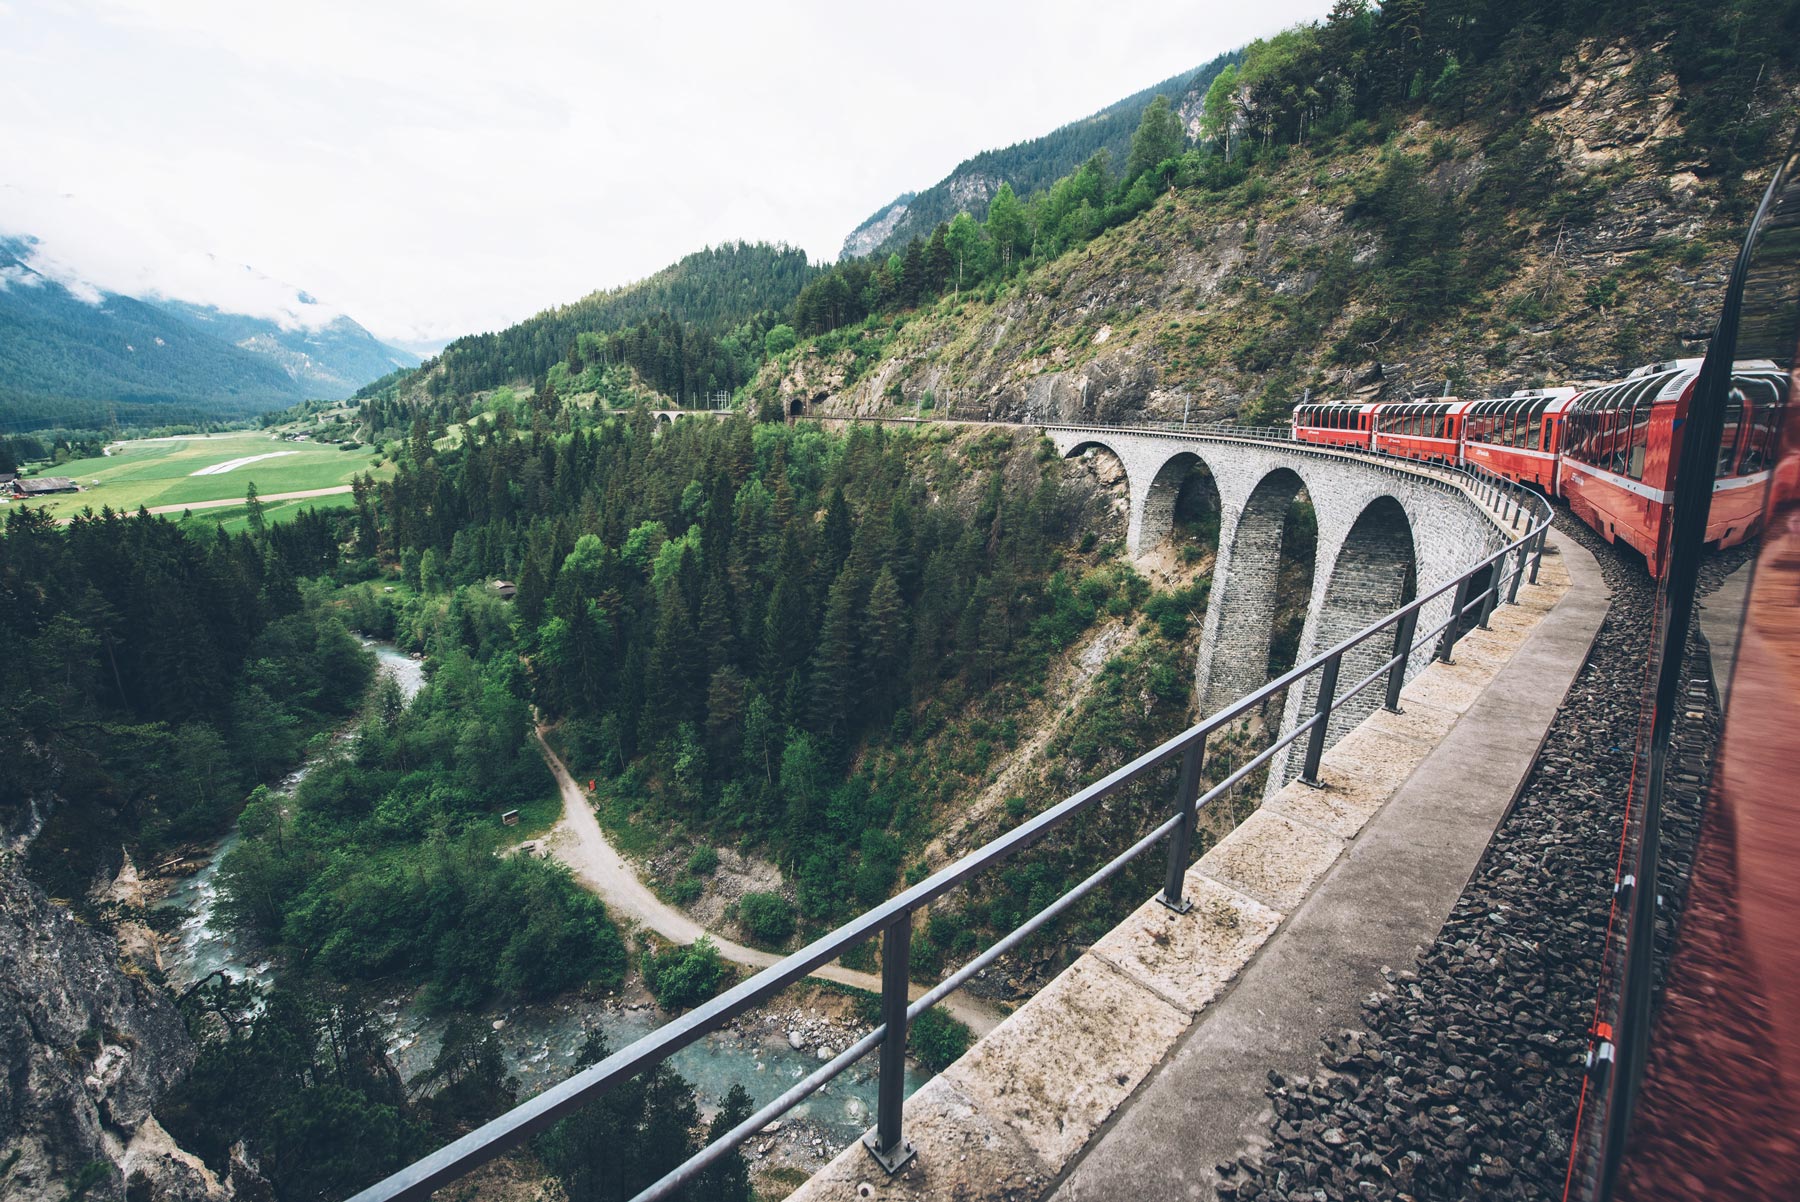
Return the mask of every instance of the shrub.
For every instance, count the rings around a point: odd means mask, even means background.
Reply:
[[[784,896],[772,892],[748,892],[740,899],[738,907],[739,921],[748,937],[756,943],[767,945],[780,945],[793,935],[795,921],[793,908]]]
[[[934,1072],[942,1071],[967,1051],[973,1041],[972,1032],[967,1025],[937,1009],[924,1011],[911,1025],[909,1035],[909,1046],[914,1055],[923,1066]]]
[[[688,872],[696,876],[710,876],[718,869],[719,857],[716,849],[709,845],[702,845],[694,850],[687,863]]]
[[[727,972],[717,948],[709,938],[704,936],[688,947],[669,947],[659,954],[652,949],[643,956],[642,971],[646,984],[661,1008],[674,1011],[698,1006],[718,993],[726,980]]]
[[[695,876],[686,876],[677,880],[671,888],[671,896],[676,905],[686,907],[699,899],[704,889],[703,883]]]

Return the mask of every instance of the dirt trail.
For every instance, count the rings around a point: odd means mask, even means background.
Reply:
[[[179,513],[185,510],[196,510],[245,505],[244,497],[240,497],[198,501],[180,504],[151,507],[147,510],[151,515]],[[353,485],[346,484],[315,489],[263,495],[257,499],[264,504],[283,501],[343,494],[353,491]]]
[[[545,742],[541,727],[536,734],[544,757],[558,784],[564,814],[544,841],[549,853],[569,868],[578,881],[601,898],[614,915],[635,923],[676,944],[692,943],[703,935],[710,938],[726,961],[758,970],[777,964],[783,956],[739,944],[707,930],[687,914],[657,898],[604,836],[589,800],[561,760]],[[1005,1014],[959,991],[943,1001],[940,1005],[979,1036],[992,1029]],[[879,994],[882,985],[878,975],[854,971],[835,963],[819,967],[811,976]],[[923,987],[912,985],[912,997],[923,995]]]

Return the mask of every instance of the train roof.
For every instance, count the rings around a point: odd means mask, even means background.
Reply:
[[[1383,402],[1374,407],[1385,413],[1393,413],[1407,415],[1461,413],[1476,402],[1454,397],[1445,397],[1426,400]]]
[[[1573,408],[1584,410],[1618,409],[1642,403],[1675,400],[1698,377],[1703,360],[1691,358],[1646,365],[1635,370],[1623,379],[1584,390],[1575,397]],[[1759,380],[1772,375],[1785,375],[1784,370],[1771,359],[1739,360],[1733,364],[1733,378],[1739,380]]]
[[[1569,408],[1579,394],[1575,387],[1564,387],[1518,390],[1506,397],[1490,398],[1472,402],[1468,411],[1470,415],[1525,414],[1535,417],[1548,413],[1560,413]]]

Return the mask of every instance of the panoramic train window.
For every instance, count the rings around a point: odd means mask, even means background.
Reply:
[[[1745,397],[1741,388],[1735,382],[1728,395],[1724,415],[1718,457],[1715,470],[1715,479],[1734,475],[1739,447]]]
[[[1780,430],[1786,403],[1786,376],[1759,376],[1747,379],[1741,378],[1736,382],[1746,392],[1751,411],[1744,441],[1743,455],[1738,468],[1739,474],[1746,475],[1770,470],[1777,456]]]
[[[1647,450],[1652,403],[1648,396],[1640,396],[1634,405],[1631,414],[1627,474],[1633,479],[1643,479]]]

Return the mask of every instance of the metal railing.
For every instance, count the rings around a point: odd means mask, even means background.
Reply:
[[[1521,579],[1536,579],[1550,517],[1549,504],[1536,494],[1479,470],[1437,468],[1372,457],[1374,466],[1438,481],[1462,497],[1482,501],[1523,533],[1447,581],[929,877],[720,995],[360,1193],[351,1202],[421,1199],[745,1013],[844,953],[880,936],[882,949],[880,1025],[636,1196],[633,1202],[665,1198],[879,1047],[877,1123],[862,1142],[890,1175],[913,1157],[902,1124],[906,1034],[911,1022],[1168,838],[1166,876],[1157,900],[1181,913],[1190,907],[1182,892],[1200,812],[1302,737],[1307,737],[1301,779],[1317,785],[1331,714],[1383,680],[1385,708],[1396,711],[1409,668],[1422,651],[1447,662],[1459,638],[1476,625],[1483,627],[1498,604],[1515,602]],[[908,1002],[913,915],[945,894],[1036,843],[1102,800],[1179,759],[1180,769],[1166,816],[1136,842],[916,999]],[[1316,675],[1319,681],[1310,716],[1204,792],[1200,792],[1207,739],[1285,690]],[[1390,640],[1387,660],[1346,690],[1338,689],[1339,670],[1347,652],[1384,635]],[[1423,609],[1447,595],[1453,596],[1449,617],[1421,635],[1417,629]],[[1242,437],[1189,431],[1189,437]],[[1337,448],[1310,447],[1328,455]]]

